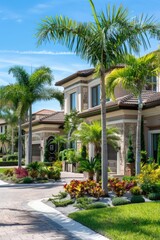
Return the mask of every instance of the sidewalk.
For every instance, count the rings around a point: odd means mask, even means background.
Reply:
[[[50,207],[42,202],[43,199],[41,200],[32,201],[28,203],[29,207],[30,207],[36,211],[37,211],[50,219],[54,222],[55,222],[76,237],[81,239],[84,240],[109,240],[109,239],[95,232],[81,224],[67,217],[55,209]]]

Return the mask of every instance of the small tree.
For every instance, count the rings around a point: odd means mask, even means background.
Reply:
[[[49,158],[50,154],[49,156],[48,144],[46,143],[44,151],[44,162],[49,162]]]
[[[130,134],[129,139],[129,143],[127,155],[127,162],[129,163],[133,163],[135,161],[134,156],[133,148],[132,143],[132,139]]]
[[[160,166],[160,134],[158,137],[158,143],[157,156],[157,162]]]

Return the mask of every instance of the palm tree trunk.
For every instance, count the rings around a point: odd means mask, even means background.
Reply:
[[[142,103],[142,99],[141,92],[138,97],[138,110],[137,123],[136,138],[136,163],[135,168],[136,170],[136,174],[137,176],[140,172],[140,162],[141,158],[140,160],[141,156],[141,127],[142,111],[142,107],[143,107]]]
[[[11,139],[11,153],[14,154],[14,128],[12,126]]]
[[[108,170],[107,172],[108,164],[108,159],[107,142],[106,125],[106,95],[105,78],[105,68],[101,69],[101,77],[100,81],[101,93],[101,116],[102,132],[101,149],[102,168],[102,188],[107,196],[108,192]]]
[[[19,116],[18,121],[18,167],[21,167],[22,155],[22,142],[21,127],[21,119]]]
[[[31,163],[32,161],[32,105],[30,105],[29,112],[29,128],[28,143],[28,163]]]

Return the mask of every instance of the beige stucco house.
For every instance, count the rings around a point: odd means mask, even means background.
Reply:
[[[107,98],[106,107],[106,117],[108,126],[115,126],[119,128],[120,141],[119,142],[119,150],[117,151],[110,147],[108,147],[109,164],[112,170],[118,174],[122,175],[125,173],[126,159],[126,155],[128,144],[128,138],[131,133],[133,140],[134,145],[135,143],[136,130],[137,116],[137,109],[138,103],[136,98],[132,94],[128,93],[123,89],[120,86],[115,89],[115,93],[116,101],[112,101]],[[79,71],[57,82],[55,86],[62,86],[64,89],[64,114],[70,113],[73,109],[79,111],[79,116],[89,122],[100,119],[100,79],[94,77],[94,69],[89,69],[87,70]],[[143,100],[143,106],[144,128],[145,139],[146,149],[148,151],[148,155],[154,157],[156,160],[157,150],[157,137],[160,132],[160,77],[155,77],[151,79],[152,83],[151,85],[146,87],[147,90],[144,90],[142,98]],[[93,156],[93,147],[91,144],[89,147],[89,152],[90,156]],[[134,147],[135,150],[135,144]]]
[[[49,157],[48,161],[52,161],[55,160],[55,156],[56,148],[55,144],[52,143],[55,134],[62,134],[63,130],[64,118],[64,112],[62,111],[55,111],[44,109],[42,110],[37,112],[32,115],[32,161],[43,161],[44,159],[44,153],[46,145],[47,143],[49,153]],[[22,125],[22,127],[25,132],[25,163],[28,164],[27,160],[28,158],[28,126],[29,126],[28,122],[27,122]]]

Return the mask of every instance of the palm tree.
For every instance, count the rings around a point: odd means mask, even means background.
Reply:
[[[91,123],[82,122],[78,130],[75,130],[73,133],[73,138],[74,138],[81,141],[83,145],[88,145],[86,144],[92,143],[94,146],[95,154],[94,152],[95,157],[101,155],[101,151],[102,129],[101,122],[99,121],[94,121]],[[118,134],[119,132],[117,128],[113,127],[108,127],[107,129],[106,127],[107,139],[107,143],[113,147],[114,149],[118,148],[118,144],[119,138]]]
[[[133,93],[138,99],[138,113],[137,120],[136,141],[136,175],[140,173],[140,162],[141,140],[141,126],[142,110],[143,106],[142,97],[142,92],[144,89],[148,81],[147,78],[148,77],[156,76],[158,72],[158,67],[160,67],[158,59],[157,54],[156,52],[149,54],[140,58],[136,58],[135,56],[130,55],[126,56],[125,61],[126,65],[124,68],[118,69],[113,70],[106,78],[106,85],[107,95],[112,97],[114,100],[114,92],[115,86],[119,85],[117,84],[122,84],[123,87]]]
[[[56,155],[57,159],[55,159],[59,161],[60,160],[59,157],[60,157],[59,154],[61,150],[63,145],[67,142],[67,138],[66,140],[65,136],[60,135],[56,135],[55,133],[54,137],[54,141],[53,139],[52,143],[57,144],[57,157]]]
[[[105,73],[118,63],[121,63],[122,59],[121,56],[129,50],[132,49],[138,53],[142,44],[146,49],[149,44],[149,37],[155,37],[160,36],[160,29],[158,24],[154,22],[154,18],[146,16],[129,20],[128,11],[121,6],[117,10],[115,6],[111,9],[109,5],[105,12],[97,13],[93,1],[89,0],[94,18],[94,22],[83,23],[79,23],[67,17],[57,16],[55,18],[49,17],[42,21],[37,32],[38,43],[41,44],[44,42],[51,41],[61,43],[66,46],[69,50],[73,51],[82,58],[86,60],[95,67],[100,78],[101,94],[101,110],[102,132],[102,189],[107,193],[108,176],[106,169],[108,164],[107,147],[106,124],[106,103],[105,80]]]
[[[7,106],[7,108],[12,110],[16,109],[16,115],[18,119],[18,167],[21,167],[22,153],[22,145],[21,126],[21,122],[27,110],[26,99],[26,95],[25,86],[19,86],[19,84],[11,84],[0,88],[0,103],[1,107]]]
[[[51,98],[55,98],[60,101],[61,106],[63,104],[62,97],[63,99],[63,95],[60,91],[53,88],[47,88],[46,85],[51,85],[53,77],[52,75],[52,71],[48,67],[42,66],[38,68],[30,75],[26,72],[24,68],[19,66],[16,66],[9,69],[9,73],[12,73],[14,77],[15,77],[18,84],[25,87],[26,95],[26,105],[27,111],[29,108],[29,125],[28,146],[28,163],[32,162],[32,104],[40,100],[50,100]]]
[[[11,152],[13,155],[14,151],[14,135],[15,135],[14,133],[17,126],[18,120],[18,118],[15,110],[12,110],[6,107],[5,107],[1,109],[0,112],[0,118],[4,119],[6,123],[11,129]]]

